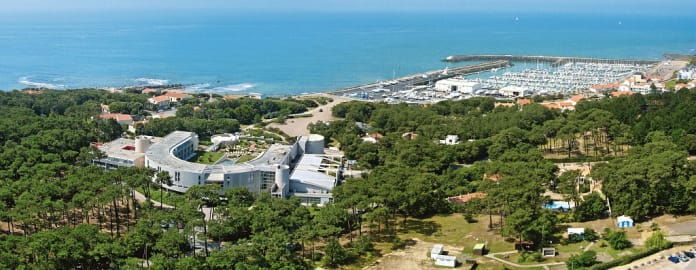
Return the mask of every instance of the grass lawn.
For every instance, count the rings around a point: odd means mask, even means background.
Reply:
[[[676,86],[676,80],[674,79],[669,80],[665,81],[665,88],[669,90],[674,90],[675,84]]]
[[[251,160],[252,160],[258,156],[259,155],[253,155],[247,154],[240,157],[236,160],[236,163],[240,163],[247,162]]]
[[[191,159],[190,161],[195,163],[208,164],[212,164],[219,160],[219,159],[223,157],[224,153],[220,152],[214,152],[196,151],[196,156]]]
[[[488,216],[484,215],[475,216],[478,222],[472,223],[468,223],[464,218],[462,214],[445,215],[437,216],[425,219],[407,219],[405,228],[400,218],[399,221],[399,231],[398,236],[402,238],[418,238],[425,241],[463,247],[463,253],[473,253],[473,246],[477,243],[483,243],[488,242],[488,247],[489,252],[498,252],[514,250],[514,243],[505,241],[497,229],[491,230],[488,229]],[[500,218],[493,216],[494,222],[497,222]]]
[[[162,194],[162,198],[163,203],[169,205],[178,207],[183,206],[187,199],[184,194],[180,194],[175,192],[168,192],[165,190]],[[160,189],[156,184],[152,184],[150,189],[151,199],[159,203],[152,205],[155,207],[159,207],[160,195]],[[136,188],[139,193],[145,194],[144,189],[140,187]]]

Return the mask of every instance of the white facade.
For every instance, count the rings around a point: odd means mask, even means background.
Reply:
[[[583,235],[585,232],[585,228],[568,228],[567,230],[567,234],[570,235],[576,234],[581,235]]]
[[[454,256],[442,255],[437,255],[434,259],[435,261],[435,265],[440,266],[442,266],[454,268],[456,265],[456,257]]]
[[[444,250],[443,249],[443,245],[441,244],[434,244],[431,250],[431,259],[435,260],[437,256],[441,255],[442,254]]]
[[[222,145],[229,145],[234,144],[239,141],[239,136],[232,134],[216,134],[211,137],[211,141],[213,144]]]
[[[617,226],[620,228],[629,228],[634,226],[634,222],[633,219],[628,216],[623,215],[618,217],[617,218]]]
[[[202,184],[217,185],[224,189],[243,186],[255,193],[267,192],[277,197],[287,197],[294,195],[302,198],[309,203],[324,204],[331,201],[333,189],[342,177],[342,168],[340,160],[334,163],[326,162],[326,157],[317,152],[317,145],[323,145],[323,140],[319,141],[319,137],[308,138],[302,137],[294,145],[272,145],[268,150],[249,162],[238,164],[223,162],[211,165],[202,164],[185,161],[195,156],[198,145],[198,136],[191,132],[175,131],[148,147],[145,153],[145,165],[158,171],[167,171],[172,179],[172,185],[164,185],[167,189],[183,193],[193,186]]]
[[[441,144],[450,145],[454,145],[459,144],[459,139],[458,135],[447,135],[445,139],[440,141]]]
[[[481,84],[477,82],[471,81],[455,78],[449,78],[451,79],[446,79],[435,82],[435,90],[445,92],[459,92],[465,94],[472,94],[481,89]]]
[[[692,69],[687,69],[679,70],[677,74],[677,78],[680,80],[689,80],[696,79],[696,68],[690,68]]]
[[[514,86],[507,86],[498,90],[498,93],[504,96],[509,97],[523,97],[531,95],[531,91],[528,89],[524,87]]]

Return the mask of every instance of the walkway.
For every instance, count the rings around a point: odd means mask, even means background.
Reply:
[[[531,264],[527,265],[527,264],[524,265],[515,263],[499,258],[495,257],[495,255],[513,254],[518,252],[516,251],[505,251],[507,252],[490,253],[485,255],[485,257],[496,260],[497,261],[516,267],[521,268],[530,268],[541,267],[545,269],[550,269],[547,267],[552,266],[559,265],[563,265],[566,263],[562,262],[549,263],[539,264]]]
[[[135,199],[140,203],[142,203],[146,202],[146,197],[142,194],[136,190],[134,191],[135,195]],[[152,199],[150,199],[150,201],[154,208],[155,207],[160,207],[160,202]],[[165,204],[164,205],[163,203],[162,208],[167,209],[173,209],[176,207]]]

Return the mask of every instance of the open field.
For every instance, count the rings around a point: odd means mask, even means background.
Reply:
[[[305,115],[311,115],[311,117],[304,117],[287,119],[285,123],[282,124],[276,123],[269,124],[269,127],[277,128],[286,134],[292,137],[310,134],[306,126],[310,123],[315,123],[319,121],[327,122],[333,120],[333,116],[331,114],[332,109],[335,105],[351,100],[347,98],[338,96],[329,96],[333,101],[327,104],[319,106],[302,114]],[[320,96],[328,96],[327,94],[316,94]]]
[[[585,241],[563,245],[554,243],[553,247],[557,249],[557,257],[545,258],[543,262],[516,263],[520,254],[508,252],[515,250],[512,241],[499,235],[498,228],[488,230],[488,215],[478,215],[476,223],[467,223],[461,214],[451,214],[422,219],[416,219],[398,220],[397,236],[405,240],[412,239],[405,249],[392,251],[389,245],[382,242],[375,245],[381,254],[386,254],[371,265],[363,269],[377,270],[382,269],[443,269],[435,266],[433,262],[426,256],[433,244],[443,244],[450,255],[457,256],[461,255],[470,256],[479,263],[476,269],[567,269],[565,265],[547,265],[543,267],[534,268],[535,265],[565,262],[571,255],[578,254],[586,250],[592,250],[596,252],[598,261],[607,262],[619,257],[643,251],[643,243],[652,233],[650,226],[654,221],[670,235],[669,226],[688,227],[696,221],[696,217],[679,217],[663,216],[650,221],[641,223],[634,227],[625,230],[629,239],[636,246],[622,250],[613,250],[602,240],[593,243]],[[608,218],[589,222],[564,224],[561,228],[570,227],[591,228],[601,234],[605,228],[616,230],[614,219]],[[506,253],[508,254],[494,254],[495,257],[524,267],[517,267],[500,262],[484,256],[473,256],[473,244],[488,242],[488,254],[497,253]],[[686,264],[676,265],[669,264],[659,264],[666,269],[685,269]],[[499,220],[499,216],[493,216],[494,226]],[[660,269],[647,267],[638,269]],[[615,269],[628,269],[624,266]],[[650,261],[656,258],[652,255]],[[662,254],[670,250],[657,253]],[[558,235],[564,237],[562,233]]]

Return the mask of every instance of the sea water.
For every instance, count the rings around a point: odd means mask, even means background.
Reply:
[[[85,87],[115,87],[137,85],[183,84],[191,92],[241,93],[258,92],[270,97],[324,91],[442,68],[449,65],[440,60],[454,54],[515,54],[650,59],[661,59],[663,53],[678,53],[693,54],[696,47],[696,24],[693,16],[632,14],[468,13],[417,12],[395,13],[236,13],[211,12],[154,14],[144,13],[121,14],[83,14],[0,18],[0,89],[5,90],[39,87],[62,89]]]

